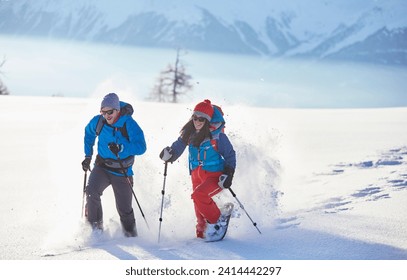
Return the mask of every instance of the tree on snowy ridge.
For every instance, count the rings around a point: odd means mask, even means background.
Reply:
[[[8,90],[0,78],[0,95],[9,95],[9,94]],[[0,62],[0,69],[1,69],[3,65],[4,65],[6,60],[5,59],[4,57],[2,62]],[[4,74],[1,72],[0,70],[0,74]]]
[[[185,94],[193,88],[192,84],[190,82],[193,76],[186,74],[185,66],[184,66],[180,59],[180,50],[178,47],[177,51],[175,65],[169,64],[165,70],[161,71],[160,75],[157,80],[156,84],[153,89],[150,95],[150,99],[155,101],[162,102],[167,102],[178,103],[178,97]]]

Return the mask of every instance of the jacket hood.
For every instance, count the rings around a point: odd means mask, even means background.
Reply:
[[[123,127],[123,126],[127,119],[131,118],[132,114],[133,114],[134,110],[131,104],[125,103],[127,102],[120,101],[120,116],[116,122],[111,125],[111,126],[116,127]]]
[[[121,101],[120,102],[120,112],[121,116],[123,116],[127,115],[132,116],[132,115],[134,112],[134,110],[131,104]]]
[[[213,105],[214,111],[210,124],[210,128],[212,135],[215,135],[219,133],[224,131],[225,123],[225,121],[223,115],[224,115],[223,112],[219,106]]]

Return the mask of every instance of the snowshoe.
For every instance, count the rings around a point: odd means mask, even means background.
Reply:
[[[233,203],[227,203],[222,207],[221,212],[221,216],[220,216],[218,221],[214,224],[209,224],[208,222],[204,235],[204,240],[207,242],[213,242],[222,240],[225,236],[227,231],[229,222],[233,209]]]

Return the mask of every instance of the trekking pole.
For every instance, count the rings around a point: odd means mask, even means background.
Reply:
[[[161,227],[162,221],[163,206],[164,202],[165,187],[166,183],[167,169],[168,163],[167,161],[165,162],[164,173],[163,188],[161,192],[162,196],[161,206],[159,222],[159,226],[158,243],[160,242]]]
[[[87,175],[87,171],[85,171],[84,176],[83,190],[82,205],[82,209],[81,216],[83,219],[84,208],[84,204],[86,193],[86,189]]]
[[[239,205],[241,209],[243,209],[247,216],[255,227],[256,227],[257,231],[261,234],[261,232],[257,226],[257,223],[253,221],[249,214],[247,212],[244,207],[240,201],[237,197],[233,190],[230,188],[228,188],[234,198],[235,198]]]
[[[126,172],[126,171],[123,165],[122,161],[117,153],[116,156],[122,170],[122,172],[125,177],[126,178],[133,195],[134,198],[137,204],[143,218],[146,224],[148,229],[150,230],[150,228],[143,212],[140,204],[137,198],[133,189],[133,184],[130,179]]]

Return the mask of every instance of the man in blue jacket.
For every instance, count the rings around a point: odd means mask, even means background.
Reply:
[[[90,170],[90,165],[93,154],[93,147],[95,143],[96,137],[98,137],[97,153],[94,166],[90,174],[88,184],[86,188],[86,207],[85,214],[88,221],[94,230],[103,231],[103,213],[101,201],[101,196],[103,192],[110,184],[113,188],[117,209],[125,236],[134,238],[137,234],[134,212],[132,206],[132,196],[133,174],[132,166],[134,162],[134,156],[143,154],[146,150],[146,144],[143,131],[137,123],[132,117],[133,109],[131,105],[121,101],[115,93],[108,93],[101,102],[101,109],[100,114],[93,117],[85,128],[84,145],[85,158],[82,163],[83,171]]]

